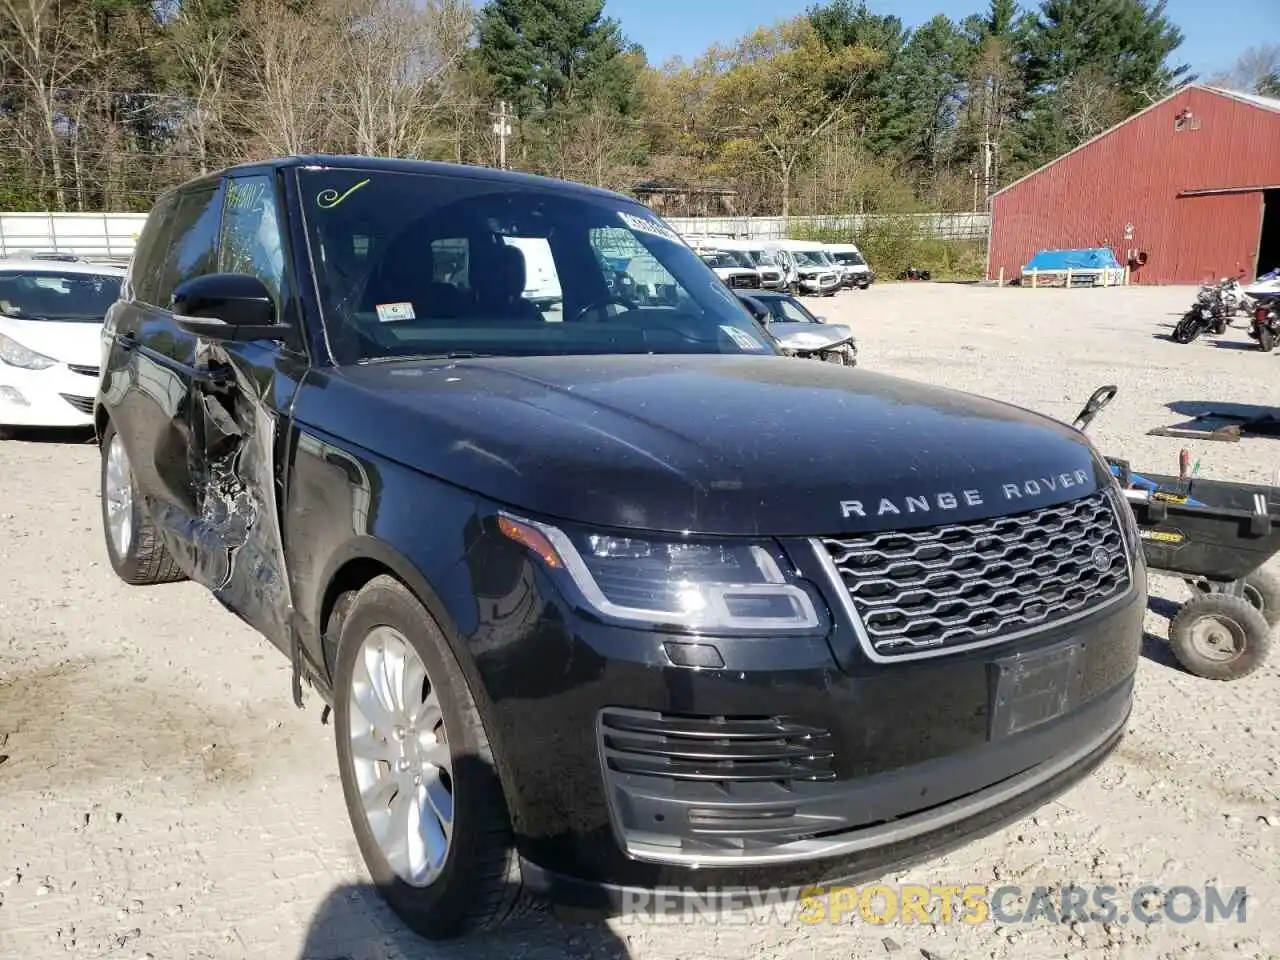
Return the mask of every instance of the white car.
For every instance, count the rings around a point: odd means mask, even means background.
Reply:
[[[92,426],[94,398],[98,389],[102,323],[107,310],[118,298],[125,268],[47,257],[34,256],[20,259],[0,259],[0,435],[16,427],[74,428]]]

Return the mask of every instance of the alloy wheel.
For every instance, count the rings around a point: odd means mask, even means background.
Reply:
[[[421,657],[402,633],[386,625],[370,630],[357,652],[349,694],[349,732],[354,777],[370,831],[381,853],[394,873],[407,884],[423,888],[434,882],[444,867],[452,841],[454,817],[451,759],[440,704]]]
[[[127,555],[133,536],[133,487],[129,461],[119,434],[114,432],[108,446],[103,496],[105,501],[108,535],[117,556],[123,558]]]

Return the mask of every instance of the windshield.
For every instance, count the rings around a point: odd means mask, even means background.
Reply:
[[[782,322],[793,322],[818,323],[817,318],[811,314],[800,304],[792,299],[777,298],[768,304],[775,320]]]
[[[747,255],[755,266],[779,266],[778,262],[769,252],[762,250],[750,250]]]
[[[793,256],[798,265],[802,266],[817,267],[822,267],[830,265],[822,256],[819,251],[793,251]]]
[[[838,262],[843,264],[857,266],[866,264],[865,260],[858,252],[837,252],[832,255]]]
[[[701,259],[711,267],[720,269],[741,267],[741,265],[731,253],[723,251],[702,251],[700,254]]]
[[[337,363],[458,354],[527,356],[644,353],[778,353],[767,334],[719,279],[671,228],[639,203],[515,180],[342,168],[308,169],[297,171],[328,341]],[[537,297],[537,289],[552,289],[555,297]]]
[[[101,322],[110,306],[119,298],[121,276],[47,270],[0,273],[0,313],[16,319],[67,322]]]

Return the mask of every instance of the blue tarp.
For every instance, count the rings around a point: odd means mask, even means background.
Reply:
[[[1039,250],[1024,267],[1024,272],[1035,271],[1064,271],[1070,269],[1094,270],[1121,269],[1121,265],[1117,260],[1113,252],[1107,247],[1063,250]]]

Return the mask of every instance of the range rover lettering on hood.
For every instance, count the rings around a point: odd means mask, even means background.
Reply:
[[[981,489],[962,489],[962,490],[879,498],[878,503],[859,500],[842,500],[839,505],[843,518],[910,514],[954,510],[961,506],[978,507],[987,503],[990,494]],[[997,497],[1007,501],[1034,499],[1047,493],[1063,491],[1073,487],[1090,485],[1090,476],[1085,470],[1077,470],[1053,475],[1000,483]]]

